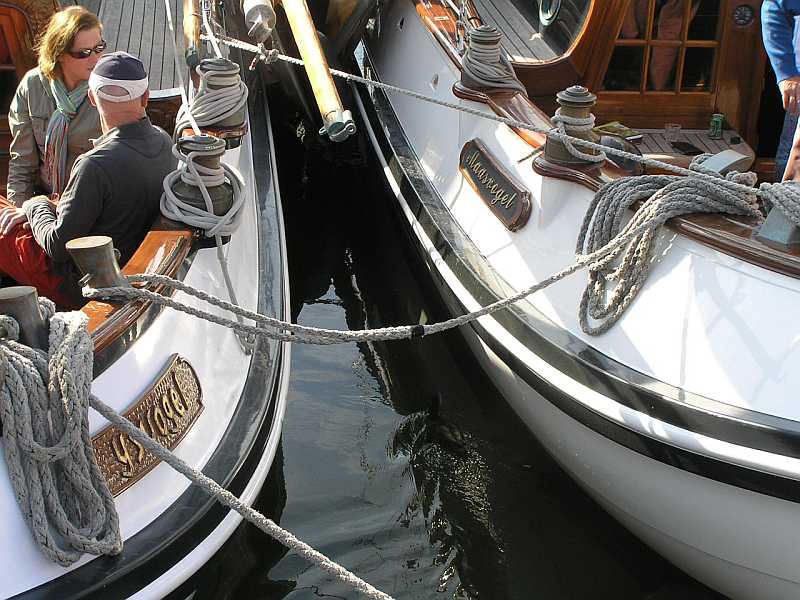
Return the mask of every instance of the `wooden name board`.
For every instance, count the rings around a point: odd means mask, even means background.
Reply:
[[[472,139],[465,144],[460,155],[460,170],[466,179],[495,215],[509,231],[516,231],[525,225],[530,215],[531,209],[530,192],[511,175],[491,154],[484,144],[478,139]]]

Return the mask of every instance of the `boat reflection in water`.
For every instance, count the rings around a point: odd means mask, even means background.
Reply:
[[[287,499],[280,524],[377,587],[397,598],[465,598],[476,599],[583,598],[603,596],[657,600],[717,597],[669,565],[623,529],[582,492],[543,451],[482,374],[464,348],[459,334],[453,332],[420,340],[294,348],[290,399],[283,431],[285,487],[271,492]],[[331,166],[314,154],[304,158],[292,138],[278,141],[295,316],[302,324],[355,329],[442,319],[443,315],[397,225],[389,215],[386,193],[378,184],[367,186],[364,171],[347,165]],[[292,553],[287,553],[247,526],[209,569],[229,588],[203,587],[195,598],[353,598],[357,595]]]

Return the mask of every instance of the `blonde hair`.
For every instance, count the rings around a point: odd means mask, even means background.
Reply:
[[[39,41],[37,49],[38,55],[38,65],[41,73],[51,80],[61,75],[58,60],[62,55],[70,49],[78,33],[84,30],[97,28],[103,29],[97,16],[81,6],[71,6],[53,14],[44,33]]]

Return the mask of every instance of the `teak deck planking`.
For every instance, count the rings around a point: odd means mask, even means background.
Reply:
[[[157,91],[172,90],[180,86],[175,67],[173,50],[165,7],[162,0],[79,0],[79,4],[96,14],[103,25],[103,36],[107,43],[109,51],[122,50],[138,56],[142,61],[148,72],[151,94],[158,95]],[[175,38],[181,63],[183,63],[183,43],[181,26],[183,3],[179,0],[169,0],[175,31]]]

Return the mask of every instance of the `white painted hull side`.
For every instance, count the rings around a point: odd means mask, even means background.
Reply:
[[[463,330],[469,345],[496,386],[555,459],[609,512],[654,549],[699,580],[733,598],[800,598],[800,559],[793,550],[800,535],[800,459],[791,452],[766,450],[654,417],[560,371],[548,357],[533,351],[501,317],[487,316]],[[549,326],[644,377],[729,408],[766,416],[794,426],[800,419],[795,390],[800,389],[799,329],[785,322],[800,300],[799,282],[747,264],[686,239],[664,235],[662,249],[645,289],[617,326],[608,334],[594,339],[581,333],[575,314],[586,277],[576,275],[521,303],[519,313],[543,315]],[[367,99],[362,105],[362,115],[386,180],[409,231],[446,303],[455,315],[481,307],[466,282],[469,265],[453,268],[453,252],[440,253],[440,238],[452,233],[430,228],[437,218],[408,197],[415,177],[425,180],[439,200],[444,219],[474,244],[476,255],[506,287],[507,295],[544,278],[573,262],[575,239],[592,193],[576,184],[541,178],[531,168],[530,148],[507,127],[391,93],[386,103],[403,131],[398,132]],[[433,36],[421,24],[411,1],[397,0],[381,16],[380,39],[367,42],[368,72],[380,81],[486,111],[488,107],[455,98],[451,89],[459,74]],[[467,141],[477,137],[531,193],[534,206],[530,221],[519,233],[507,232],[462,178],[458,168],[458,152]],[[776,481],[786,496],[731,484],[735,477],[699,476],[703,464],[724,472],[746,473]],[[603,426],[656,448],[653,456],[602,432]],[[673,451],[701,466],[679,468],[654,454]],[[387,154],[386,147],[409,146],[411,155]],[[580,411],[602,427],[587,426],[575,413]]]
[[[175,352],[191,363],[201,383],[203,410],[173,453],[194,468],[202,471],[212,458],[241,403],[248,398],[243,394],[252,368],[252,355],[245,354],[231,330],[170,309],[163,309],[138,339],[93,382],[92,392],[118,412],[123,413],[140,398]],[[251,134],[246,135],[239,148],[227,151],[223,160],[240,173],[246,183],[246,208],[239,228],[225,248],[233,284],[240,306],[258,311],[260,294],[272,294],[270,305],[282,311],[274,317],[289,320],[288,278],[281,208],[276,178],[271,179],[267,201],[272,216],[266,217],[258,208]],[[0,544],[0,598],[9,598],[57,580],[68,580],[70,573],[95,559],[87,555],[69,569],[50,563],[38,550],[15,502],[4,460],[0,460],[0,518],[3,523]],[[189,488],[189,481],[164,464],[160,464],[115,499],[123,537],[127,542],[153,523]],[[290,355],[289,344],[270,342],[270,375],[257,385],[261,399],[271,397],[274,403],[263,448],[243,488],[242,499],[252,505],[269,471],[279,442],[286,400]],[[241,519],[236,513],[223,517],[212,533],[169,570],[137,583],[142,587],[132,598],[162,598],[198,570],[231,535]],[[228,296],[215,248],[197,250],[193,255],[183,282],[221,298]],[[173,297],[180,302],[223,315],[222,311],[214,309],[178,291]],[[260,270],[266,270],[281,289],[259,290]],[[108,425],[100,415],[90,410],[90,427],[92,435]],[[271,133],[267,131],[271,164],[257,166],[275,172]],[[262,264],[264,240],[269,240],[272,264]]]

